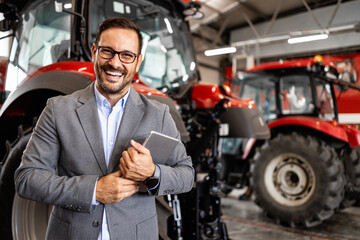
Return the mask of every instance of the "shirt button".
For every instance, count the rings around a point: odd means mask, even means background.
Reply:
[[[99,226],[99,222],[97,221],[93,221],[92,224],[93,227],[98,227]]]
[[[110,145],[113,145],[113,141],[110,141]]]

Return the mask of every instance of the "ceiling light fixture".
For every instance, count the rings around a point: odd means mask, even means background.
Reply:
[[[64,5],[64,9],[71,9],[72,8],[72,4],[70,3],[65,3]]]
[[[236,52],[236,48],[234,47],[228,47],[224,48],[221,48],[209,50],[207,50],[203,53],[207,56],[211,56],[225,54],[234,53]]]
[[[168,30],[168,31],[171,35],[173,32],[173,30],[170,22],[168,18],[164,18],[164,21]]]
[[[300,37],[290,38],[288,39],[288,43],[291,44],[306,42],[319,40],[323,40],[328,38],[328,34],[316,34],[318,35],[313,35]]]

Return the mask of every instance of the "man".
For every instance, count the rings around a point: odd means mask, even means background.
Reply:
[[[92,55],[97,81],[84,89],[67,96],[62,96],[49,99],[46,107],[40,117],[36,127],[22,158],[22,163],[15,173],[15,183],[17,191],[20,196],[55,206],[50,218],[47,233],[47,239],[125,239],[158,239],[157,220],[154,194],[162,195],[189,191],[193,185],[194,169],[182,143],[178,144],[170,158],[166,160],[152,159],[150,152],[140,144],[152,130],[180,139],[179,133],[169,113],[168,106],[149,100],[131,88],[132,79],[139,68],[142,60],[141,50],[142,40],[138,26],[126,18],[112,18],[105,21],[99,26],[95,44],[92,47]],[[144,182],[147,189],[143,192],[139,192],[139,182]]]

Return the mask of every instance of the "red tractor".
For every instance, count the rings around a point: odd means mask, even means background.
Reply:
[[[270,134],[261,113],[252,100],[244,100],[232,96],[228,88],[216,85],[199,83],[199,76],[187,24],[183,12],[187,5],[180,1],[166,0],[66,0],[56,1],[30,0],[26,1],[16,0],[0,2],[0,9],[5,18],[0,24],[1,31],[12,30],[13,39],[4,86],[1,90],[2,99],[0,113],[0,164],[0,233],[3,239],[43,239],[52,207],[36,202],[25,200],[14,194],[14,184],[13,175],[20,162],[22,153],[30,137],[33,125],[44,107],[48,98],[58,95],[68,94],[85,87],[96,79],[91,58],[90,49],[95,39],[97,27],[104,19],[116,16],[128,17],[138,24],[142,32],[144,47],[142,51],[144,58],[142,65],[133,83],[135,90],[170,106],[170,110],[197,171],[196,185],[188,194],[172,195],[157,199],[160,239],[227,239],[226,227],[221,218],[221,188],[219,174],[221,167],[219,160],[218,147],[220,135],[225,137],[268,138]],[[231,119],[239,121],[243,125],[233,124]]]
[[[321,56],[317,56],[313,59],[305,59],[263,64],[244,72],[238,72],[236,77],[231,83],[232,93],[239,97],[253,99],[258,107],[262,111],[271,132],[271,138],[265,141],[252,139],[237,142],[229,139],[223,139],[224,166],[228,166],[232,164],[233,168],[225,167],[222,179],[232,187],[248,185],[255,201],[269,217],[273,218],[276,222],[293,227],[311,227],[319,224],[333,215],[338,209],[350,206],[358,200],[360,191],[360,132],[355,125],[339,124],[337,103],[347,92],[358,92],[353,104],[359,101],[359,94],[360,86],[348,81],[339,80],[339,76],[336,66],[329,62],[323,62]],[[228,146],[239,151],[235,154],[227,149]]]

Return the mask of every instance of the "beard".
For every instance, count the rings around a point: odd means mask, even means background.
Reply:
[[[99,85],[104,92],[111,94],[115,94],[119,93],[124,90],[124,88],[131,84],[135,74],[135,72],[131,73],[132,72],[129,73],[126,69],[120,68],[116,69],[109,65],[99,65],[99,62],[96,62],[95,72]],[[117,82],[108,79],[104,79],[104,74],[106,77],[106,71],[117,72],[123,73],[122,74],[122,81],[120,85],[116,85],[106,84],[106,82],[115,83]]]

